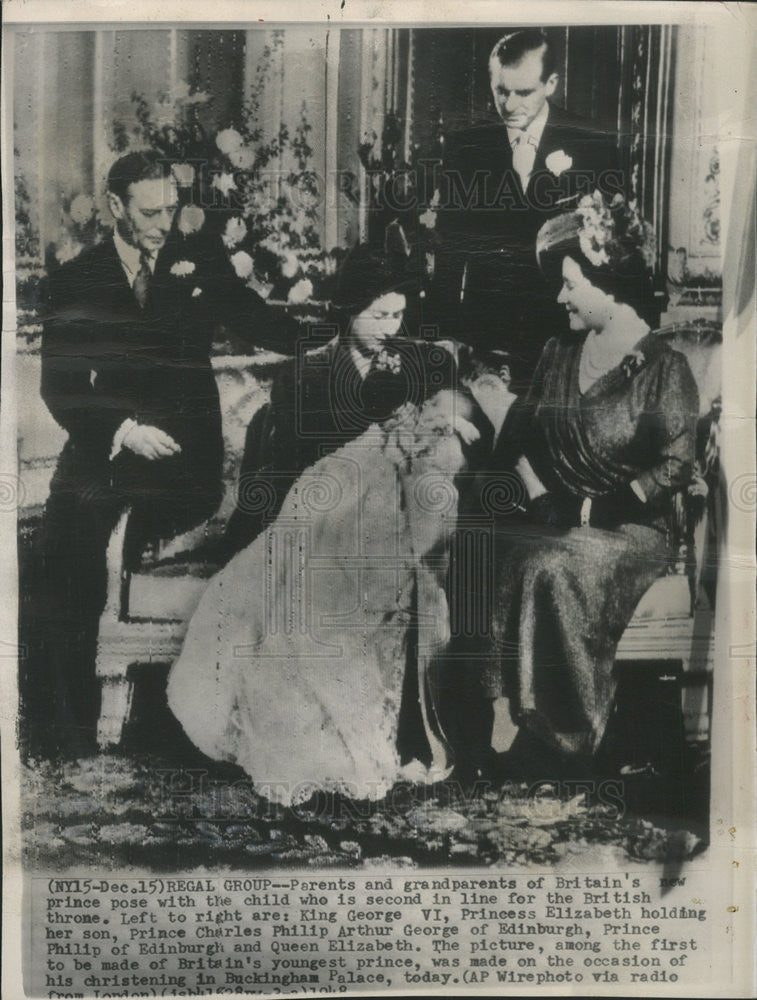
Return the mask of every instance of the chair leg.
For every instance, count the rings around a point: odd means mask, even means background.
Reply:
[[[97,731],[97,738],[98,746],[103,750],[116,746],[120,743],[125,725],[130,714],[133,694],[133,683],[125,674],[120,676],[103,678],[101,693],[101,708]]]

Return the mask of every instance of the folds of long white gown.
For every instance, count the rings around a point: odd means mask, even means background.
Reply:
[[[410,626],[416,613],[417,659],[409,668],[418,669],[423,715],[434,759],[431,768],[445,768],[444,749],[434,734],[433,709],[424,695],[423,665],[447,641],[448,617],[444,585],[448,539],[455,525],[458,498],[452,479],[464,462],[459,442],[432,401],[381,432],[376,426],[300,475],[274,523],[212,579],[190,623],[182,652],[169,673],[168,704],[195,745],[211,758],[241,764],[265,798],[287,805],[308,799],[315,790],[335,790],[354,798],[381,799],[401,774],[396,737]]]

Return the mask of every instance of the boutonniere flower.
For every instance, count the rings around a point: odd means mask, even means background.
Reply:
[[[562,150],[556,150],[549,154],[545,160],[545,164],[548,170],[558,178],[564,172],[572,167],[573,159]]]
[[[386,348],[382,348],[376,355],[374,361],[374,369],[380,371],[386,371],[392,374],[398,374],[401,369],[401,356],[397,353],[388,351]]]
[[[644,352],[640,350],[635,350],[624,358],[620,366],[624,376],[628,379],[632,378],[643,366],[646,361]]]
[[[192,292],[192,297],[194,298],[199,297],[202,293],[202,289],[199,287],[195,287]]]
[[[194,273],[195,269],[195,263],[187,260],[180,260],[173,264],[170,270],[171,274],[177,277],[186,277]]]

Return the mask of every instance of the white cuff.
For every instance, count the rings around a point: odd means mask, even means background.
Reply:
[[[121,452],[125,439],[131,430],[137,425],[137,421],[131,418],[127,418],[122,423],[117,430],[113,439],[111,451],[109,457],[111,461]]]
[[[635,480],[630,483],[630,487],[642,503],[647,503],[647,497],[638,481]]]
[[[580,527],[586,527],[590,525],[592,501],[590,497],[585,497],[582,503],[580,511]]]

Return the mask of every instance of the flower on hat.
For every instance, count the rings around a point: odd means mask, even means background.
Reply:
[[[585,195],[580,201],[576,210],[582,222],[578,235],[581,250],[589,262],[596,266],[609,263],[609,258],[606,247],[613,234],[613,223],[612,216],[600,192],[596,191],[591,195]]]
[[[648,268],[653,268],[656,255],[654,229],[641,218],[635,199],[627,203],[621,193],[616,194],[609,205],[598,190],[591,195],[585,195],[578,204],[576,211],[582,222],[578,235],[580,247],[589,262],[596,266],[604,264],[619,264],[631,256],[640,254]]]

